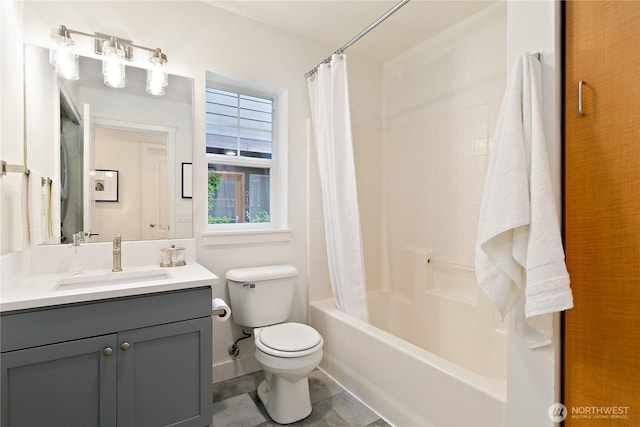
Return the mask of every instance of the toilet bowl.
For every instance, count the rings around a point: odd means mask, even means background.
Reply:
[[[282,424],[293,423],[309,416],[312,410],[307,377],[319,364],[322,358],[323,338],[317,331],[308,325],[292,322],[286,322],[290,315],[295,289],[296,268],[288,265],[271,266],[229,270],[226,275],[228,285],[233,321],[240,326],[254,328],[255,346],[255,356],[258,363],[265,373],[265,379],[258,387],[258,395],[270,417],[276,422]]]
[[[318,365],[322,358],[322,337],[312,328],[306,325],[297,323],[285,323],[254,330],[256,347],[255,357],[265,373],[265,379],[259,386],[257,390],[260,399],[272,419],[281,424],[288,424],[305,418],[312,412],[308,384],[308,376]]]

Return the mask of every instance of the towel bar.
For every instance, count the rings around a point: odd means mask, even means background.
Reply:
[[[3,160],[1,161],[0,176],[1,176],[5,175],[10,172],[15,172],[20,173],[29,174],[29,170],[26,166],[22,165],[19,165],[9,164],[5,161]]]

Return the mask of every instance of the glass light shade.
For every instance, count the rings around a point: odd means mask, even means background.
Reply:
[[[57,75],[68,80],[79,80],[79,56],[64,47],[51,48],[49,58],[50,64],[54,66]]]
[[[168,85],[168,76],[163,67],[156,67],[147,70],[147,74],[146,91],[152,95],[161,96],[165,94],[164,88]]]
[[[103,62],[103,67],[102,67],[104,79],[104,85],[115,88],[125,88],[125,65],[116,61],[105,59]]]

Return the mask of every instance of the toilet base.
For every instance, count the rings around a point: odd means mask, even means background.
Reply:
[[[276,422],[280,424],[289,424],[303,419],[310,415],[312,411],[309,392],[308,381],[306,376],[297,381],[292,382],[278,375],[268,374],[259,386],[257,390],[258,396],[270,417]]]

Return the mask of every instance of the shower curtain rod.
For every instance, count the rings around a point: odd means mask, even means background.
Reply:
[[[335,51],[332,55],[328,57],[315,67],[304,75],[308,78],[314,75],[322,64],[329,63],[333,55],[340,54],[355,43],[373,29],[385,20],[399,9],[411,0],[401,0],[387,12],[366,28],[344,45]]]

